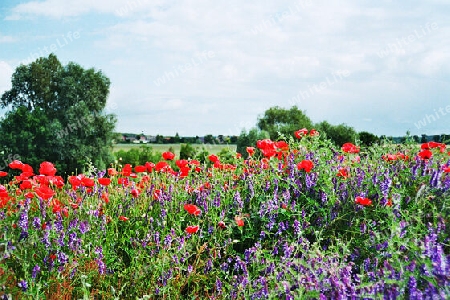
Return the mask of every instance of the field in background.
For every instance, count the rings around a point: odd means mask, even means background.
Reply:
[[[150,147],[156,152],[163,152],[168,151],[170,147],[173,149],[176,155],[179,155],[181,144],[113,144],[113,152],[116,152],[120,150],[124,150],[127,151],[133,148],[138,148],[144,146]],[[195,148],[199,150],[205,148],[209,153],[214,154],[219,153],[222,149],[227,148],[231,149],[232,151],[236,151],[236,144],[190,144]]]

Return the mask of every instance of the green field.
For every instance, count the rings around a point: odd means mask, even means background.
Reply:
[[[144,146],[150,147],[156,152],[164,152],[169,150],[171,147],[175,153],[175,154],[179,154],[181,144],[113,144],[113,152],[116,152],[120,150],[129,150],[133,148]],[[227,148],[231,149],[232,151],[236,151],[236,144],[192,144],[192,146],[199,150],[205,148],[209,153],[214,154],[219,153],[222,149]]]

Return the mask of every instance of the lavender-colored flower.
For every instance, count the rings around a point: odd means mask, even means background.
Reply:
[[[35,279],[37,275],[41,270],[39,266],[39,265],[36,264],[33,269],[32,272],[32,278]]]
[[[360,231],[361,233],[365,233],[367,230],[367,224],[366,226],[365,222],[362,222],[360,225]]]
[[[327,202],[328,198],[327,194],[325,193],[327,192],[321,191],[320,194],[322,204],[325,204]]]
[[[243,204],[244,204],[242,200],[241,201],[241,197],[239,191],[236,191],[236,192],[233,198],[233,203],[238,206],[237,207],[238,209],[242,209],[243,208]]]
[[[96,247],[94,253],[98,256],[96,260],[98,266],[98,270],[99,274],[104,275],[106,272],[106,266],[104,262],[103,261],[104,256],[103,255],[102,247],[101,246],[97,246],[99,247]]]
[[[414,271],[416,267],[416,263],[417,262],[413,261],[407,266],[406,265],[406,269],[411,272],[415,272]]]
[[[68,262],[69,258],[68,254],[67,256],[63,251],[58,251],[57,256],[57,257],[59,264],[64,265]]]
[[[222,283],[218,277],[216,280],[215,286],[217,291],[217,292],[221,293],[222,291]]]
[[[54,227],[57,232],[60,232],[64,230],[64,227],[62,223],[62,218],[59,214],[58,217],[57,221],[54,222]]]
[[[82,235],[83,234],[84,234],[90,230],[90,227],[88,221],[81,221],[78,228]]]
[[[29,211],[25,210],[20,214],[18,222],[18,227],[22,229],[22,231],[28,231],[28,212]]]
[[[33,228],[38,229],[42,228],[41,227],[41,219],[38,217],[34,217],[33,220],[32,224]]]
[[[20,282],[19,280],[18,287],[22,289],[23,292],[26,292],[28,288],[28,284],[27,281],[23,280],[21,280]]]
[[[267,180],[265,185],[264,190],[266,192],[270,189],[271,183],[269,180]]]
[[[170,246],[172,242],[172,237],[169,233],[164,239],[164,245],[170,247]]]
[[[263,231],[261,231],[260,235],[260,239],[264,239],[266,237],[266,233]]]
[[[370,258],[366,258],[364,261],[364,264],[363,262],[365,272],[368,272],[370,267]]]
[[[65,245],[65,232],[63,231],[62,230],[59,234],[59,239],[58,237],[57,243],[59,246],[64,247]]]
[[[49,240],[49,236],[50,232],[47,228],[44,232],[43,236],[41,240],[41,241],[44,245],[47,250],[49,248],[51,244]]]
[[[384,180],[380,182],[380,188],[382,196],[387,197],[388,197],[389,193],[389,190],[392,184],[392,180],[390,178],[388,173],[386,173],[384,177]]]
[[[220,193],[217,193],[215,198],[214,199],[213,205],[216,207],[220,207],[221,205],[221,200]]]
[[[294,220],[293,224],[294,232],[296,235],[300,235],[301,230],[300,223],[297,219],[295,220]]]
[[[159,232],[155,232],[154,235],[154,240],[157,246],[159,247],[160,245],[160,236]]]
[[[204,273],[206,274],[210,272],[212,270],[213,264],[211,259],[208,259],[207,263],[206,264],[204,269]]]
[[[418,300],[422,299],[422,295],[420,291],[420,290],[417,289],[417,282],[415,277],[414,276],[410,276],[409,278],[408,285],[409,299],[414,300]]]
[[[71,232],[73,233],[69,233],[69,237],[68,244],[70,250],[75,251],[76,251],[80,244],[80,240],[77,237],[77,233],[75,232]]]
[[[78,219],[76,218],[72,219],[69,223],[68,228],[68,230],[75,229],[77,227],[78,223]]]

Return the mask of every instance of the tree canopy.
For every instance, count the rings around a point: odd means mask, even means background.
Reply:
[[[354,128],[349,126],[345,124],[333,125],[325,121],[323,121],[315,125],[317,128],[321,134],[321,135],[325,135],[329,139],[337,146],[341,146],[347,142],[355,142],[359,134],[354,130]]]
[[[75,63],[71,62],[63,66],[53,53],[48,56],[40,58],[30,64],[18,66],[12,76],[12,88],[3,94],[0,101],[0,107],[9,109],[0,123],[0,150],[4,155],[11,154],[18,154],[23,161],[34,166],[45,160],[54,162],[61,172],[68,174],[77,170],[81,171],[88,160],[92,161],[96,167],[102,168],[112,161],[111,149],[116,119],[115,115],[104,112],[109,92],[110,81],[103,73],[92,68],[86,69]]]
[[[286,109],[276,106],[270,108],[266,110],[263,116],[259,117],[257,125],[260,130],[267,131],[269,134],[271,139],[276,140],[280,137],[280,133],[286,136],[293,136],[295,131],[301,128],[307,128],[309,129],[313,127],[313,123],[309,117],[302,111],[296,106],[291,107],[290,109]]]

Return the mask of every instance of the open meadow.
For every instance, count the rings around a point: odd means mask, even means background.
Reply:
[[[173,153],[165,152],[159,162],[133,166],[129,165],[103,170],[91,169],[64,182],[51,162],[43,162],[38,170],[33,170],[26,162],[12,161],[8,171],[1,172],[0,199],[0,246],[3,253],[0,262],[0,295],[5,299],[448,299],[450,295],[450,243],[449,239],[450,191],[450,155],[443,144],[435,143],[373,146],[362,148],[348,142],[339,149],[317,134],[303,130],[296,133],[297,139],[282,141],[260,140],[242,156],[237,155],[232,162],[223,163],[220,156],[210,154],[205,165],[193,160],[179,160]]]

